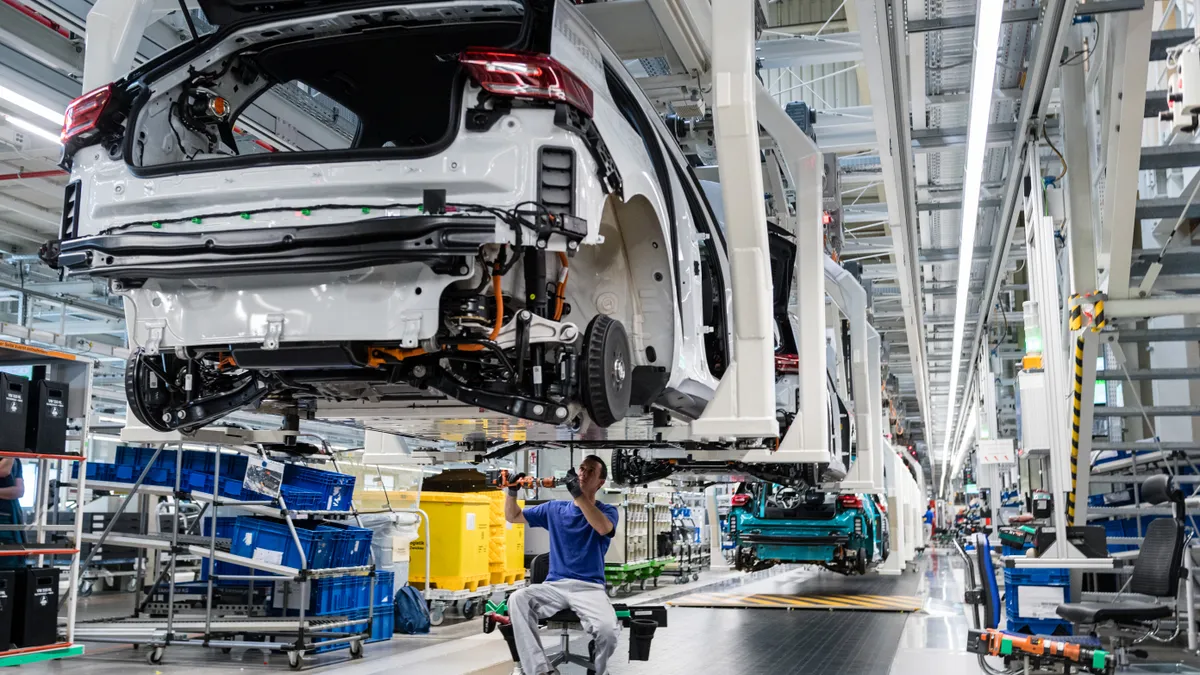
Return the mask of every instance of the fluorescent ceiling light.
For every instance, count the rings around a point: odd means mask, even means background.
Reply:
[[[9,115],[0,113],[0,117],[4,118],[8,123],[29,133],[47,140],[57,145],[61,145],[59,135],[19,118]]]
[[[54,123],[61,127],[64,121],[64,115],[25,96],[17,92],[0,85],[0,99],[13,104],[31,113]]]
[[[983,165],[986,149],[988,125],[991,113],[1001,19],[1004,3],[997,0],[980,0],[975,26],[975,62],[973,67],[962,207],[962,226],[960,243],[954,331],[951,356],[950,385],[947,396],[946,428],[944,432],[942,469],[944,480],[949,461],[954,425],[956,397],[969,296],[969,289],[978,217]],[[943,479],[943,494],[946,483]]]

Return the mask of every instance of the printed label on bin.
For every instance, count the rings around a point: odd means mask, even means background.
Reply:
[[[1026,619],[1058,619],[1057,607],[1067,601],[1066,594],[1067,589],[1063,587],[1037,586],[1023,586],[1015,586],[1011,591],[1017,593],[1019,617]]]
[[[284,464],[280,462],[259,458],[248,463],[243,483],[243,487],[254,492],[272,497],[279,497],[284,474]]]
[[[392,554],[393,562],[405,562],[409,560],[410,556],[409,550],[410,544],[406,542],[398,540],[394,540],[392,547]]]
[[[24,398],[19,394],[10,392],[6,394],[7,408],[9,413],[18,413],[24,408]]]
[[[471,512],[466,512],[466,530],[471,531],[475,530],[476,520],[476,514]]]
[[[253,560],[273,564],[282,564],[283,552],[270,550],[261,548],[255,548],[252,557]]]

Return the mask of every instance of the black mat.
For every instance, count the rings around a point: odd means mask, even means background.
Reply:
[[[650,662],[628,662],[627,631],[622,631],[618,650],[610,664],[610,672],[626,675],[694,675],[698,673],[746,673],[778,675],[888,675],[906,620],[905,614],[865,612],[765,611],[749,609],[670,608],[670,627],[656,632]]]

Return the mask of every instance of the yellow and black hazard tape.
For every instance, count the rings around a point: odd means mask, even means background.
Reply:
[[[1072,404],[1070,470],[1071,476],[1071,488],[1067,498],[1067,511],[1068,525],[1073,525],[1075,516],[1079,452],[1082,399],[1083,395],[1084,356],[1085,338],[1081,332],[1076,341],[1074,356],[1074,380]],[[1083,305],[1090,302],[1093,306],[1091,332],[1098,332],[1106,326],[1106,318],[1104,312],[1104,295],[1098,292],[1081,295],[1072,295],[1070,299],[1070,327],[1072,331],[1083,329]]]

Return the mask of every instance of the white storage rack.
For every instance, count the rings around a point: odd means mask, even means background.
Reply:
[[[358,517],[360,511],[291,510],[280,495],[277,507],[264,495],[264,501],[243,501],[182,489],[183,437],[168,443],[148,443],[157,450],[133,484],[85,481],[82,475],[75,487],[127,492],[116,514],[122,513],[135,495],[161,496],[192,500],[204,505],[196,524],[211,515],[212,523],[208,537],[180,534],[179,509],[175,509],[171,533],[130,535],[111,533],[112,523],[102,534],[77,534],[78,538],[99,545],[106,543],[143,549],[167,556],[167,563],[157,575],[150,593],[160,584],[166,583],[167,595],[166,619],[143,617],[140,612],[130,617],[100,620],[79,625],[77,636],[87,641],[148,645],[147,661],[154,666],[162,662],[166,648],[173,645],[223,648],[246,648],[285,653],[293,670],[302,667],[304,655],[318,648],[347,643],[350,658],[360,658],[374,617],[375,577],[374,561],[364,566],[312,570],[300,549],[302,565],[298,568],[235,555],[217,545],[216,528],[218,508],[230,505],[249,512],[283,519],[287,523],[293,542],[301,548],[294,522],[297,517]],[[371,577],[366,633],[348,631],[350,625],[361,623],[365,619],[340,616],[307,616],[307,603],[299,603],[299,617],[263,617],[221,614],[213,606],[213,580],[221,579],[270,582],[284,579],[299,582],[303,596],[308,598],[312,579],[344,575],[363,575]],[[208,567],[208,584],[203,616],[180,616],[174,597],[177,562],[182,556],[199,556]],[[199,443],[216,447],[218,453],[225,451],[261,457],[265,454],[249,444],[279,442],[278,432],[257,432],[221,428],[200,430],[186,437],[189,444]],[[144,481],[159,453],[170,444],[176,446],[176,485],[172,487],[144,485]],[[214,562],[227,562],[252,569],[251,575],[215,575]],[[136,431],[122,436],[129,442],[143,442],[145,437]],[[214,486],[220,486],[220,461],[214,461]],[[426,541],[430,541],[428,515],[416,508],[424,521]],[[288,637],[288,641],[271,641],[275,637]],[[327,454],[334,466],[337,470],[337,460]],[[262,572],[271,576],[258,576],[252,572]]]

